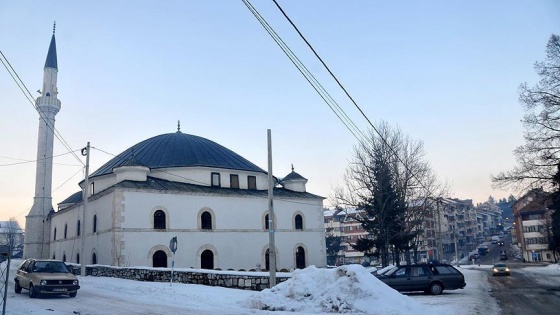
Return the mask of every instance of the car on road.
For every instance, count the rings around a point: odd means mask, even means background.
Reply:
[[[510,270],[506,264],[504,263],[497,263],[493,265],[493,269],[492,270],[493,276],[502,275],[510,276],[511,274]]]
[[[22,289],[27,289],[30,298],[38,297],[43,294],[67,294],[71,297],[75,297],[80,286],[77,277],[70,272],[67,266],[63,261],[44,259],[26,259],[18,268],[14,280],[15,293],[21,293]]]
[[[496,243],[500,246],[504,246],[504,242],[502,241],[498,241],[498,243]]]
[[[465,288],[466,284],[464,276],[459,270],[448,264],[417,264],[415,265],[406,265],[396,267],[385,273],[378,276],[378,279],[397,291],[405,292],[422,291],[430,294],[437,295],[441,294],[444,290],[452,290]]]

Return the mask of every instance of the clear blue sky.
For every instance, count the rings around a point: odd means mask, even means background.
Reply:
[[[0,9],[0,48],[30,90],[41,88],[44,64],[53,24],[56,19],[59,74],[58,85],[62,108],[56,118],[56,128],[73,149],[78,150],[89,141],[93,147],[115,154],[149,137],[176,131],[177,120],[181,120],[181,130],[219,143],[266,169],[266,129],[272,129],[274,176],[287,176],[293,163],[296,171],[308,179],[308,191],[328,197],[341,180],[356,140],[291,64],[241,1],[142,1],[126,2],[104,1],[86,2],[64,1],[1,1]],[[372,121],[385,120],[424,143],[431,164],[440,177],[453,185],[453,197],[483,202],[492,194],[495,198],[507,197],[512,191],[492,191],[490,175],[514,166],[512,151],[523,142],[520,120],[524,112],[518,102],[517,88],[523,81],[534,85],[538,78],[533,69],[533,63],[544,59],[546,43],[552,33],[560,34],[560,1],[553,1],[308,1],[278,0],[284,9],[339,78]],[[0,71],[1,112],[0,163],[0,220],[15,217],[22,223],[33,202],[35,163],[5,166],[20,159],[34,160],[36,155],[38,116],[3,67]],[[362,129],[369,127],[296,35],[271,1],[252,1],[254,5]],[[77,183],[83,178],[78,161],[68,155],[55,158],[53,206],[79,189]],[[91,160],[92,172],[112,157],[93,149]],[[55,141],[55,156],[67,150]]]

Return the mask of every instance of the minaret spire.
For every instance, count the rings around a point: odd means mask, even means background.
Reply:
[[[43,84],[41,95],[36,101],[36,108],[39,114],[39,125],[38,136],[35,193],[33,205],[29,213],[26,217],[26,224],[24,246],[24,258],[50,258],[50,224],[49,213],[53,211],[51,194],[52,190],[54,131],[55,117],[61,107],[61,103],[58,99],[57,78],[58,69],[57,65],[56,42],[54,36],[56,24],[53,24],[53,33],[48,51],[44,69]]]

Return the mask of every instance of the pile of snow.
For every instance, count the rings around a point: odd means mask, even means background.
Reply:
[[[290,279],[277,285],[273,288],[264,290],[251,296],[247,303],[248,307],[261,310],[299,312],[312,313],[322,312],[329,313],[396,314],[429,313],[430,309],[409,297],[390,289],[361,265],[345,265],[332,269],[321,269],[311,266],[301,270],[295,270]]]

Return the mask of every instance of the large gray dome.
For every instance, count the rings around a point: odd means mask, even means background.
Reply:
[[[143,141],[131,147],[115,157],[90,175],[93,177],[112,173],[113,169],[117,167],[134,164],[145,166],[151,169],[178,167],[194,167],[198,166],[259,172],[266,173],[266,172],[251,162],[232,151],[210,140],[197,136],[182,133],[178,131],[173,133],[159,135]]]

